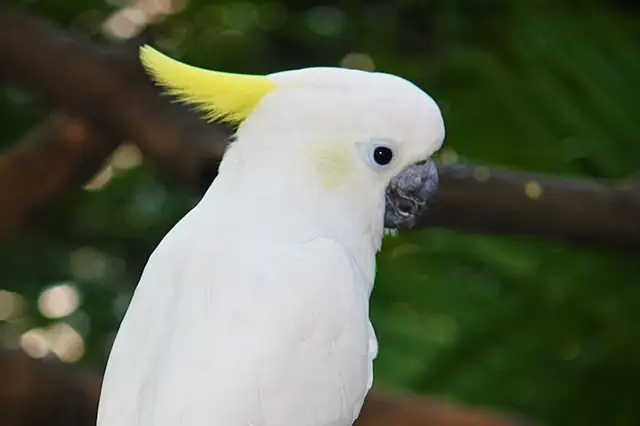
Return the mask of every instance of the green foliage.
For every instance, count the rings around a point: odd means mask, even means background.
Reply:
[[[338,65],[353,51],[364,55],[348,57],[358,63],[374,62],[377,70],[404,75],[432,93],[443,109],[448,130],[446,151],[468,162],[599,178],[619,178],[637,172],[640,155],[640,59],[638,45],[640,15],[625,2],[458,0],[378,2],[351,1],[322,6],[304,2],[225,1],[193,0],[182,10],[149,29],[161,49],[196,65],[238,72],[266,72],[313,65]],[[388,239],[379,260],[379,273],[371,308],[381,345],[376,382],[467,402],[509,407],[553,425],[637,425],[640,421],[635,385],[640,378],[640,267],[636,254],[614,253],[513,238],[490,238],[432,229]],[[145,166],[119,171],[101,191],[71,193],[28,230],[0,248],[4,289],[23,295],[23,310],[2,327],[2,338],[9,343],[26,330],[64,320],[84,337],[85,353],[82,362],[102,369],[113,334],[148,255],[164,234],[195,201],[155,177]],[[49,19],[62,27],[97,38],[103,22],[128,2],[85,0],[27,2],[14,0],[11,5]],[[34,97],[7,87],[0,99],[1,141],[13,141],[42,118],[48,107]],[[60,282],[72,282],[81,295],[80,308],[61,320],[46,319],[37,309],[40,292]]]

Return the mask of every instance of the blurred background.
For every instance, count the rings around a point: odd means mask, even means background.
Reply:
[[[440,160],[593,179],[625,179],[640,172],[640,3],[630,0],[521,0],[432,0],[313,2],[301,0],[264,1],[185,0],[11,0],[8,7],[50,23],[68,33],[98,41],[123,44],[144,36],[162,51],[191,64],[231,72],[263,73],[316,65],[342,66],[395,73],[410,79],[430,93],[442,108],[448,133]],[[378,277],[372,300],[372,316],[381,345],[376,367],[376,387],[434,396],[442,400],[518,412],[545,425],[639,426],[640,422],[640,263],[638,252],[546,242],[535,238],[485,236],[429,227],[386,240],[378,264]],[[82,188],[68,193],[0,246],[0,337],[5,348],[20,348],[34,359],[53,359],[101,372],[116,331],[147,258],[164,234],[199,198],[156,174],[134,144],[123,144],[112,155],[107,166]],[[5,150],[47,116],[52,106],[37,95],[9,85],[0,89],[0,142]]]

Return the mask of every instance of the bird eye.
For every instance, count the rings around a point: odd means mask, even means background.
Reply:
[[[377,172],[382,172],[389,169],[399,158],[399,143],[391,139],[375,137],[371,139],[357,143],[358,148],[363,159],[371,169]]]
[[[388,165],[393,159],[393,151],[389,147],[385,146],[379,146],[374,147],[373,154],[373,159],[375,163],[381,166]]]

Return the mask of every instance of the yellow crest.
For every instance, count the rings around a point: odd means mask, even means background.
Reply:
[[[220,72],[202,69],[179,62],[163,54],[149,46],[145,45],[140,48],[140,59],[145,69],[155,81],[166,88],[167,93],[175,96],[179,101],[194,105],[198,111],[205,113],[207,120],[217,120],[232,124],[239,124],[253,111],[263,97],[276,87],[266,76],[237,74]]]

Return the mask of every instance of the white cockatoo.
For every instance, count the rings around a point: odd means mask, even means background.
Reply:
[[[121,325],[108,360],[99,406],[97,426],[352,426],[373,383],[372,363],[379,349],[369,318],[369,298],[374,283],[376,255],[386,228],[410,227],[430,202],[439,180],[431,155],[440,148],[444,138],[443,118],[434,100],[411,82],[390,74],[326,67],[309,68],[262,75],[241,75],[205,70],[177,62],[148,46],[141,47],[141,60],[149,74],[179,100],[195,106],[208,117],[236,126],[236,132],[220,164],[219,173],[199,203],[164,238],[149,259]]]

